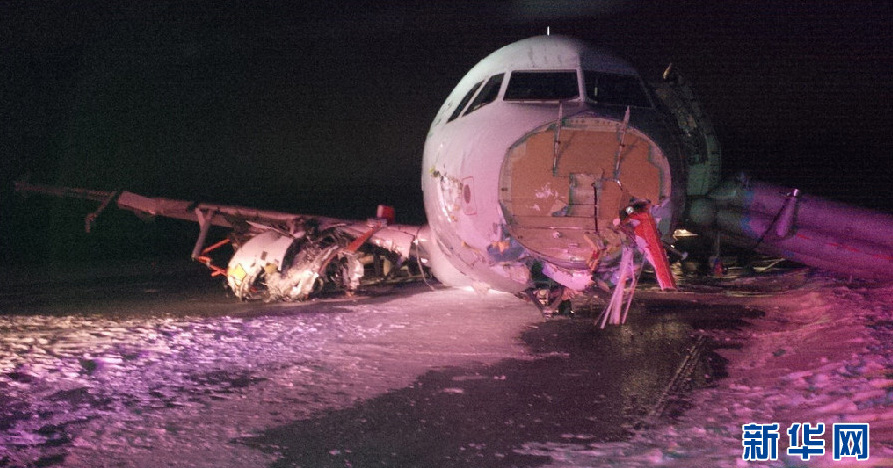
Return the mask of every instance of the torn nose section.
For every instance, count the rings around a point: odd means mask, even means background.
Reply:
[[[517,141],[508,151],[501,170],[499,197],[505,220],[505,231],[541,261],[547,276],[572,289],[582,290],[591,283],[591,271],[608,272],[619,265],[625,236],[617,226],[621,210],[629,206],[632,199],[648,199],[655,206],[654,213],[672,213],[670,165],[663,151],[648,135],[629,124],[628,119],[621,121],[588,114],[584,114],[557,121],[534,130]]]

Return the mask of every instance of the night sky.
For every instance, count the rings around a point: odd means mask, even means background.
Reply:
[[[887,210],[893,209],[891,182],[893,59],[893,9],[889,1],[635,1],[365,2],[337,0],[290,6],[283,2],[0,2],[0,203],[0,252],[7,260],[63,259],[96,253],[77,244],[118,243],[112,234],[83,241],[81,220],[89,205],[22,199],[12,194],[12,181],[27,177],[30,181],[107,190],[124,189],[144,194],[343,216],[368,217],[379,202],[395,204],[404,222],[422,222],[420,182],[422,148],[428,127],[441,103],[469,68],[503,45],[550,30],[598,44],[631,61],[652,82],[670,62],[693,84],[723,143],[725,174],[746,170],[756,178],[801,187],[804,191]],[[138,221],[129,240],[136,250],[168,245],[163,222],[143,228]],[[129,230],[133,227],[111,215],[110,225]]]

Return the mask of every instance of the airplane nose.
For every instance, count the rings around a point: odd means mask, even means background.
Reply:
[[[533,130],[513,144],[506,154],[500,174],[500,197],[508,233],[532,252],[557,265],[570,268],[583,268],[592,255],[594,249],[603,247],[602,262],[620,256],[621,236],[614,228],[613,222],[633,198],[649,199],[655,205],[670,204],[671,177],[670,166],[662,149],[645,133],[629,124],[628,117],[620,120],[587,114],[582,114],[545,125]]]

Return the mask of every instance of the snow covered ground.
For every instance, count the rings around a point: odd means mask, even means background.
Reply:
[[[0,466],[156,466],[227,467],[266,466],[276,457],[231,441],[271,426],[302,419],[325,410],[337,409],[409,384],[426,369],[472,362],[488,363],[511,356],[524,357],[523,348],[514,338],[521,326],[541,319],[532,307],[520,307],[517,298],[496,293],[481,297],[469,291],[415,289],[416,295],[395,300],[340,301],[292,305],[220,304],[233,315],[205,316],[203,305],[192,305],[195,315],[171,315],[150,310],[164,310],[164,299],[150,307],[159,291],[151,286],[141,290],[150,298],[139,300],[142,313],[116,312],[0,315]],[[468,309],[487,312],[470,322]],[[176,303],[168,307],[189,310],[189,303]]]
[[[695,466],[727,467],[754,466],[893,466],[893,285],[879,286],[852,284],[831,277],[813,276],[804,284],[791,290],[735,296],[719,295],[705,296],[693,294],[697,301],[746,304],[765,310],[766,316],[752,321],[752,326],[739,331],[709,331],[718,342],[743,340],[742,348],[717,350],[728,359],[729,378],[718,380],[715,386],[698,390],[692,394],[692,407],[674,421],[662,422],[638,431],[628,440],[604,444],[566,443],[562,444],[530,442],[522,452],[552,457],[551,467],[588,466],[614,466],[635,467],[658,466],[688,467]],[[832,458],[831,424],[840,422],[870,423],[870,458],[862,462],[850,457],[836,461]],[[752,422],[760,424],[780,423],[778,460],[761,462],[743,460],[742,425]],[[800,456],[787,456],[788,438],[786,429],[795,423],[825,423],[825,455],[802,460]],[[759,291],[773,282],[772,276],[733,279],[724,286]]]
[[[165,293],[165,284],[139,280],[116,290],[135,297],[92,309],[77,310],[85,303],[54,307],[52,297],[69,297],[55,289],[45,301],[24,311],[8,310],[18,296],[6,296],[0,320],[0,466],[162,466],[207,467],[266,466],[276,463],[282,454],[241,442],[268,430],[339,413],[373,400],[418,387],[431,370],[548,360],[552,363],[570,359],[566,353],[536,353],[519,340],[520,333],[542,324],[536,309],[508,295],[413,287],[391,297],[285,305],[256,305],[217,301],[194,291]],[[646,291],[639,295],[644,304],[670,300],[726,308],[758,308],[766,313],[746,327],[694,330],[720,346],[730,376],[689,395],[692,406],[680,416],[648,419],[644,427],[608,442],[584,430],[566,430],[556,439],[533,438],[515,443],[512,452],[545,466],[762,466],[742,459],[741,424],[778,422],[782,426],[778,461],[765,466],[852,466],[853,460],[832,461],[830,438],[826,455],[803,462],[785,455],[786,429],[792,422],[870,422],[871,457],[864,466],[891,466],[893,456],[893,286],[853,284],[836,279],[795,272],[791,275],[746,277],[727,280],[721,291],[697,289],[668,296]],[[465,370],[449,377],[438,393],[446,398],[474,396],[473,387],[484,374]],[[348,458],[333,448],[332,457],[343,467]],[[506,379],[498,373],[486,379]]]

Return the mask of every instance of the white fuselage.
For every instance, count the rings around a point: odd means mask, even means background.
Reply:
[[[495,52],[476,65],[459,83],[436,115],[425,144],[422,179],[426,212],[430,226],[428,248],[433,274],[448,285],[478,285],[509,292],[520,292],[532,286],[532,268],[562,284],[580,291],[591,283],[593,245],[603,246],[598,270],[607,275],[616,263],[620,240],[610,224],[631,198],[648,198],[665,234],[684,208],[685,169],[678,147],[664,124],[654,101],[634,69],[624,62],[576,40],[555,36],[540,36],[516,42]]]

